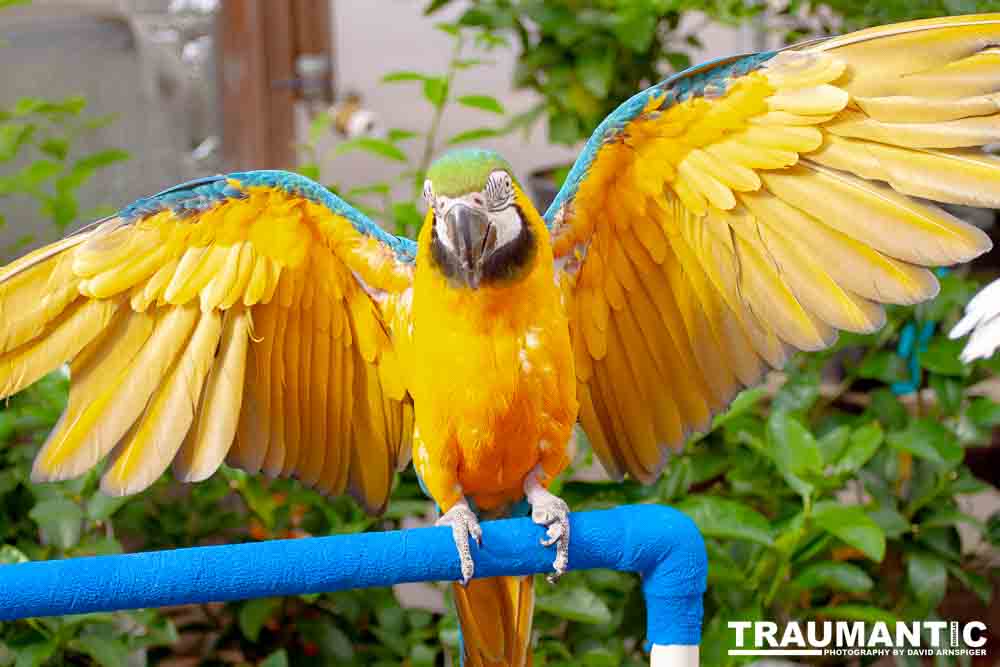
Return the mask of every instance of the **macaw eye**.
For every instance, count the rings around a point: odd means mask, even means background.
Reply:
[[[497,211],[505,209],[513,202],[514,196],[513,182],[511,176],[505,171],[495,171],[488,178],[484,191],[488,208],[492,211]]]

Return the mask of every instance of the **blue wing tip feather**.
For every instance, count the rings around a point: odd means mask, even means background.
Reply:
[[[620,136],[629,122],[638,117],[654,95],[666,94],[660,108],[664,109],[695,96],[704,95],[707,91],[724,92],[732,78],[742,76],[756,69],[775,55],[778,51],[768,51],[748,55],[722,58],[694,66],[671,76],[663,81],[640,92],[624,102],[601,123],[592,134],[573,166],[558,194],[544,215],[545,220],[551,225],[560,209],[575,196],[602,146]]]
[[[182,216],[191,215],[209,208],[227,199],[247,197],[244,191],[230,184],[233,180],[245,187],[265,186],[280,189],[289,194],[303,197],[328,208],[331,212],[348,220],[358,232],[375,238],[392,249],[399,260],[409,263],[415,262],[416,245],[414,241],[388,233],[359,211],[318,183],[300,174],[277,170],[259,170],[200,178],[170,188],[150,197],[140,199],[119,211],[119,216],[130,221],[169,209]]]

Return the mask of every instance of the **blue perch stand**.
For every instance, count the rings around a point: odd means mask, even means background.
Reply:
[[[335,591],[422,581],[454,581],[462,577],[450,527],[427,528],[191,548],[143,553],[33,562],[0,567],[0,620],[96,612]],[[692,521],[677,510],[657,505],[635,505],[606,510],[571,513],[570,570],[602,568],[640,573],[647,606],[648,640],[655,645],[697,645],[700,641],[708,562],[702,537]],[[555,550],[539,545],[544,530],[526,518],[483,522],[483,547],[472,546],[477,578],[550,572]]]

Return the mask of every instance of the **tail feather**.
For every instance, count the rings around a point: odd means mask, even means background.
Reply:
[[[466,588],[458,584],[452,585],[462,631],[464,662],[465,667],[526,667],[532,665],[531,646],[531,632],[534,603],[533,576],[519,577],[503,577],[471,580]]]

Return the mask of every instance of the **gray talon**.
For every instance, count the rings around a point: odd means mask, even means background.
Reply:
[[[478,545],[482,546],[482,531],[476,516],[464,500],[456,504],[436,521],[435,526],[450,526],[460,561],[463,585],[467,585],[474,574],[474,562],[472,558],[469,537],[473,537]]]
[[[569,507],[565,501],[551,493],[538,483],[536,473],[529,474],[524,487],[532,508],[532,519],[535,523],[546,527],[547,538],[540,539],[540,543],[546,547],[556,545],[556,557],[553,563],[554,572],[546,576],[549,583],[555,583],[567,571],[570,533],[569,516]]]

